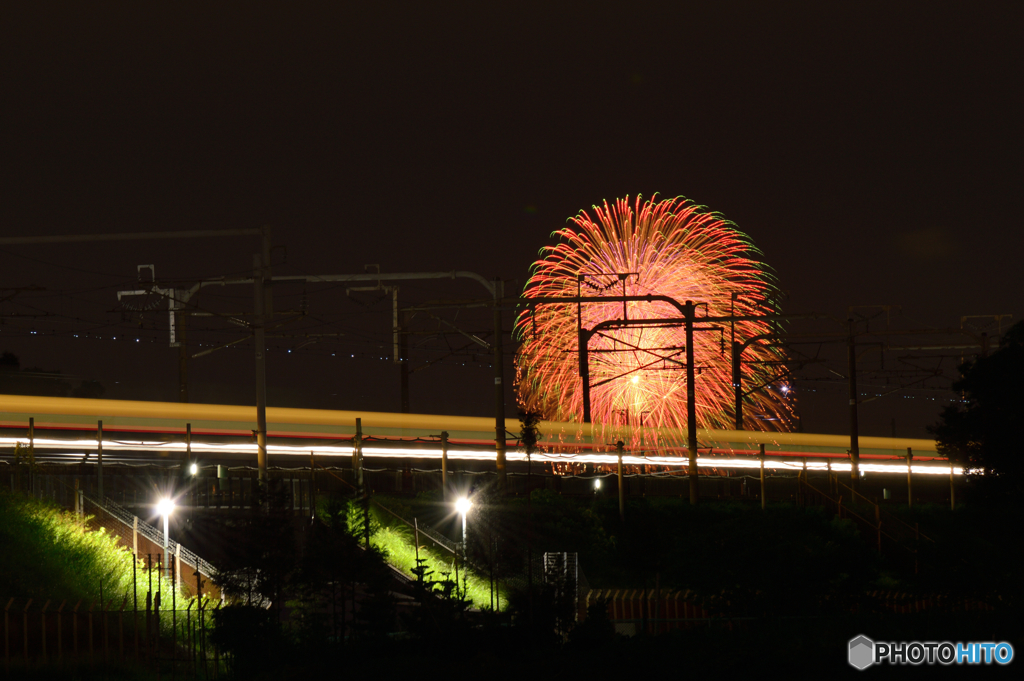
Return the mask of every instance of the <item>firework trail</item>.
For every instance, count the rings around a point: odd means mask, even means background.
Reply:
[[[524,297],[662,295],[699,304],[698,321],[701,316],[762,315],[771,309],[777,291],[766,268],[754,258],[760,254],[749,239],[721,216],[682,198],[630,202],[628,197],[577,215],[569,226],[553,233],[561,242],[543,249],[524,290]],[[594,336],[589,344],[592,423],[602,427],[632,426],[641,434],[648,427],[686,428],[685,328],[679,327],[613,329]],[[547,420],[582,422],[582,391],[578,368],[577,304],[540,305],[517,318],[516,331],[522,343],[515,359],[520,407],[542,413]],[[732,324],[726,323],[719,330],[694,332],[697,424],[701,428],[733,428],[733,396],[731,360]],[[745,398],[745,428],[761,430],[788,430],[792,422],[792,407],[782,393],[783,382],[771,380],[775,363],[783,358],[778,350],[754,343],[743,352],[744,389],[768,382],[772,385]],[[623,302],[582,304],[580,312],[585,330],[605,320],[622,319]],[[680,318],[679,310],[667,303],[628,302],[625,307],[630,319]],[[741,342],[770,330],[767,321],[735,321],[735,339]]]

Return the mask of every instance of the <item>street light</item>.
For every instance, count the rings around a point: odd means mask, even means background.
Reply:
[[[189,471],[190,473],[193,477],[197,475],[199,470],[198,465],[196,462],[192,462],[189,467]]]
[[[169,520],[169,515],[174,511],[175,505],[174,501],[168,497],[164,497],[157,503],[157,511],[163,518],[163,526],[164,530],[163,543],[163,563],[165,567],[168,565],[168,542]]]
[[[461,497],[456,502],[455,506],[457,511],[461,514],[462,522],[462,536],[463,562],[466,563],[466,546],[467,526],[466,517],[469,511],[472,506],[472,502],[466,497]]]

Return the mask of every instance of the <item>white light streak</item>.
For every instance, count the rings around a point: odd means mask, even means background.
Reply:
[[[267,443],[268,455],[308,457],[311,451],[320,456],[350,457],[354,451],[351,445],[284,445]],[[148,452],[186,452],[185,442],[133,440],[103,440],[103,452],[119,451]],[[617,464],[617,454],[594,453],[562,454],[534,453],[531,461],[542,463]],[[363,446],[362,451],[366,457],[441,459],[440,449],[400,447]],[[697,456],[697,466],[704,468],[759,469],[760,462],[753,453],[749,456]],[[212,443],[192,442],[190,451],[212,454],[239,454],[257,456],[256,443]],[[623,465],[645,465],[683,469],[689,465],[686,456],[644,456],[625,454],[622,458]],[[98,442],[94,439],[64,440],[37,438],[33,441],[36,448],[94,452]],[[894,456],[894,463],[860,461],[860,471],[868,473],[907,473],[906,461]],[[448,458],[454,460],[477,461],[495,461],[495,449],[448,449]],[[775,470],[802,471],[805,461],[797,457],[766,459],[764,467]],[[912,465],[912,474],[935,475],[949,475],[951,471],[949,464],[919,464]],[[805,465],[809,471],[825,471],[829,466],[823,457],[807,456]],[[849,472],[852,466],[848,460],[832,458],[831,469],[837,472]],[[15,443],[28,444],[25,438],[0,437],[0,447],[14,447]],[[508,461],[526,462],[525,451],[510,451],[505,454]],[[963,475],[963,468],[953,467],[951,472],[956,476]]]

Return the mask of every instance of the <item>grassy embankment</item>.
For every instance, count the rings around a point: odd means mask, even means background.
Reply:
[[[117,610],[126,599],[126,609],[131,610],[136,587],[138,591],[140,608],[144,607],[145,595],[150,583],[164,595],[164,606],[169,607],[172,582],[153,568],[152,574],[140,563],[136,565],[134,586],[131,552],[103,529],[91,530],[85,520],[46,502],[6,492],[0,492],[0,585],[0,597],[76,602],[103,604],[106,609]],[[179,592],[177,605],[180,610],[188,606],[188,599]],[[170,616],[168,612],[166,626],[170,628]]]
[[[412,570],[416,565],[416,548],[413,530],[390,514],[373,509],[375,531],[371,536],[371,544],[385,551],[388,562],[410,576],[414,576]],[[433,574],[428,578],[441,581],[446,576],[454,580],[455,576],[455,567],[454,556],[421,535],[420,540],[419,557]],[[481,575],[472,570],[465,572],[460,559],[459,564],[459,590],[465,589],[465,597],[477,608],[491,607],[491,590],[490,581],[486,575]],[[508,606],[503,587],[496,585],[496,605],[503,610]]]

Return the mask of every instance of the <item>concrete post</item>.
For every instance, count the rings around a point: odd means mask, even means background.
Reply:
[[[440,435],[442,455],[441,461],[442,471],[442,500],[446,505],[449,501],[448,461],[448,431],[442,431]]]
[[[908,507],[912,507],[912,462],[913,456],[911,447],[908,447],[906,456],[907,462],[907,476],[908,498]]]
[[[624,499],[625,493],[624,488],[623,465],[622,461],[623,457],[624,445],[623,441],[620,440],[616,442],[617,458],[618,461],[617,466],[618,492],[619,500],[619,508],[620,520],[624,522]]]
[[[851,481],[851,487],[856,491],[859,481],[859,435],[856,364],[856,348],[854,340],[854,320],[849,318],[848,353],[848,385],[849,403],[850,437]]]
[[[496,467],[499,489],[503,493],[507,493],[506,451],[505,412],[503,374],[502,321],[500,303],[503,296],[503,282],[499,279],[494,279],[494,339],[493,343],[495,419]]]
[[[950,461],[950,492],[951,510],[955,510],[955,491],[954,470],[953,463],[954,462]]]
[[[688,468],[691,505],[696,505],[698,501],[697,450],[696,415],[695,374],[695,354],[693,345],[695,316],[695,304],[687,299],[684,308],[685,315],[686,371],[687,427],[689,464]]]
[[[105,500],[103,481],[103,423],[101,419],[98,421],[97,442],[97,483],[98,485],[97,492],[98,499],[102,504]]]

